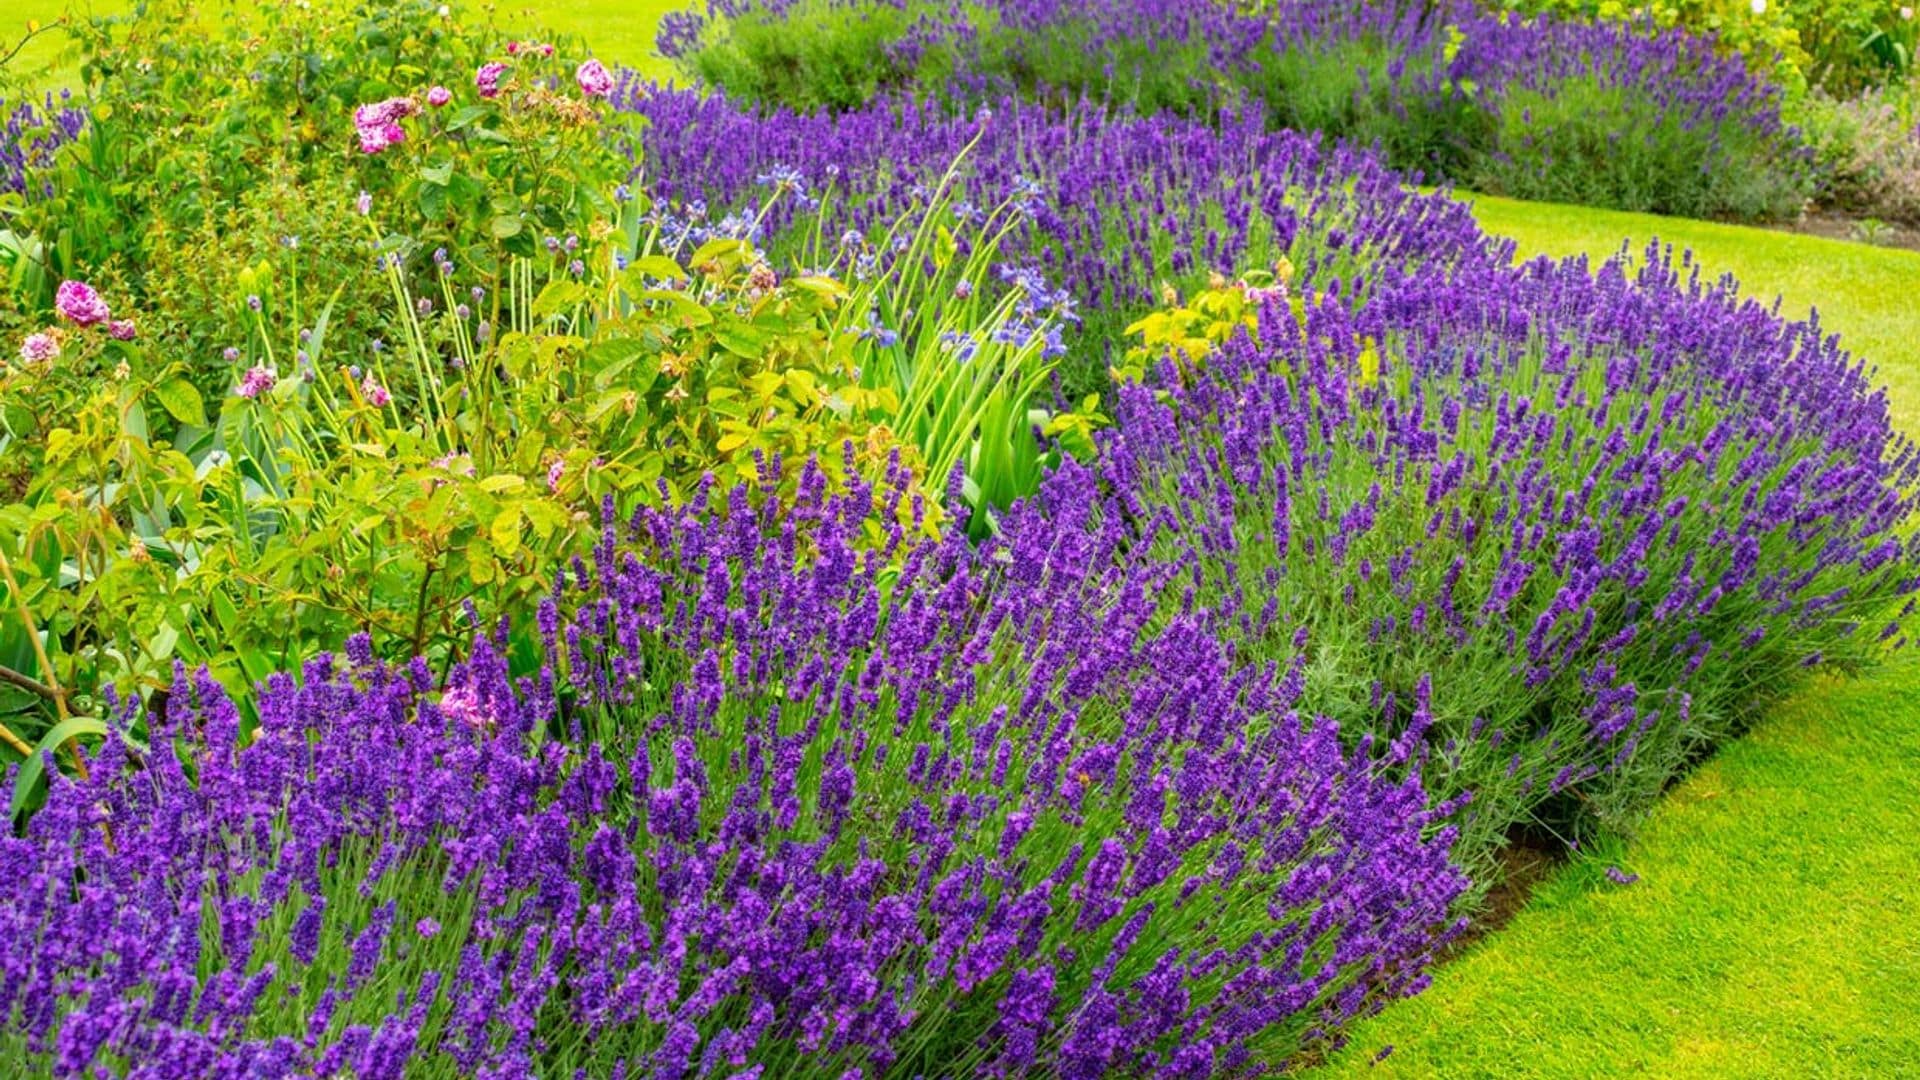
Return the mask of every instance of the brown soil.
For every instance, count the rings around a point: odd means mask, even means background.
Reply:
[[[1499,930],[1523,909],[1538,884],[1567,861],[1567,851],[1560,842],[1550,838],[1522,834],[1512,839],[1498,854],[1500,866],[1496,884],[1491,887],[1467,928],[1436,955],[1435,966],[1457,955],[1483,936]]]
[[[1772,226],[1780,231],[1864,243],[1878,246],[1920,251],[1920,228],[1893,222],[1881,222],[1877,225],[1869,224],[1867,219],[1844,214],[1824,211],[1810,211],[1798,221]]]

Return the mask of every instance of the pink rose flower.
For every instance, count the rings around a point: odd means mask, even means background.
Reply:
[[[50,361],[58,357],[60,350],[60,343],[52,333],[43,331],[28,335],[23,341],[17,353],[24,362],[33,363]]]
[[[63,317],[81,326],[92,325],[107,321],[111,316],[109,307],[92,287],[82,282],[67,279],[59,285],[56,293],[55,304],[56,311]]]
[[[576,72],[576,81],[583,93],[590,97],[607,97],[615,87],[615,79],[602,63],[595,59],[590,59],[580,64]]]
[[[107,332],[113,339],[123,341],[132,341],[136,336],[136,325],[131,319],[118,319],[109,322]]]
[[[391,145],[392,141],[387,130],[383,125],[379,127],[365,127],[358,129],[360,148],[363,153],[370,155],[380,153]]]
[[[399,122],[419,111],[416,104],[410,97],[393,97],[380,102],[360,105],[354,111],[354,121],[363,153],[374,154],[404,141],[405,133]]]
[[[363,395],[370,404],[377,408],[384,408],[391,402],[391,395],[389,391],[374,379],[373,375],[369,373],[361,384],[361,390]]]
[[[470,727],[485,730],[494,727],[495,718],[471,687],[464,685],[450,688],[443,693],[438,705],[441,715]]]
[[[493,61],[486,64],[479,68],[475,76],[475,84],[481,96],[489,99],[498,96],[500,89],[500,82],[508,67],[504,62]]]
[[[427,101],[429,105],[436,108],[446,106],[452,99],[451,91],[444,86],[435,85],[427,93]]]

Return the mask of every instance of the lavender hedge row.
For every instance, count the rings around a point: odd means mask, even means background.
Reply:
[[[615,93],[615,104],[647,118],[636,181],[675,209],[668,234],[700,237],[753,217],[774,179],[799,186],[801,197],[778,200],[757,225],[760,242],[792,261],[818,257],[813,236],[857,250],[842,266],[856,278],[892,254],[867,250],[868,241],[924,204],[957,159],[964,214],[977,215],[1017,192],[1031,210],[1002,245],[1006,260],[1035,269],[1072,295],[1085,320],[1066,368],[1072,398],[1101,389],[1131,320],[1159,300],[1165,282],[1183,289],[1288,257],[1307,287],[1322,287],[1339,278],[1363,288],[1363,269],[1388,265],[1445,274],[1458,267],[1504,265],[1512,248],[1481,233],[1465,205],[1412,191],[1374,155],[1286,131],[1269,131],[1257,113],[1228,114],[1210,125],[1169,115],[1136,116],[1082,103],[1060,112],[1013,97],[994,101],[984,125],[934,99],[885,101],[841,113],[761,112],[723,97],[628,81]],[[978,134],[981,140],[963,160],[960,153]]]
[[[1492,13],[1468,2],[1294,0],[1258,5],[1219,4],[1209,0],[1075,0],[995,0],[958,6],[911,0],[710,0],[705,13],[682,12],[664,21],[659,46],[707,82],[760,104],[845,110],[908,89],[973,101],[1012,90],[1045,96],[1084,95],[1144,112],[1172,111],[1199,117],[1251,104],[1274,124],[1382,146],[1392,164],[1504,194],[1701,217],[1774,218],[1793,216],[1813,190],[1813,170],[1803,139],[1781,123],[1782,91],[1707,39],[1647,26]]]
[[[509,685],[498,639],[485,639],[439,695],[427,668],[375,665],[364,643],[261,688],[259,737],[243,746],[236,709],[211,680],[181,678],[143,747],[116,733],[79,780],[59,779],[23,836],[0,839],[6,1052],[74,1077],[102,1064],[134,1076],[283,1075],[843,1075],[1213,1075],[1276,1066],[1354,1014],[1415,988],[1465,883],[1417,776],[1417,730],[1377,760],[1302,706],[1300,680],[1239,662],[1205,609],[1166,614],[1156,598],[1169,569],[1129,560],[1095,510],[1090,476],[1075,469],[982,549],[965,540],[864,546],[874,492],[828,493],[817,471],[790,510],[740,489],[707,504],[609,522],[595,565],[565,576],[540,621],[550,660],[537,679]]]
[[[259,688],[257,732],[210,679],[182,674],[166,699],[128,706],[83,771],[50,772],[46,806],[0,843],[0,1055],[58,1075],[782,1075],[1238,1075],[1286,1067],[1392,997],[1416,991],[1516,827],[1581,830],[1632,810],[1806,665],[1856,666],[1907,642],[1920,570],[1911,517],[1920,464],[1869,375],[1815,324],[1789,324],[1654,249],[1640,265],[1536,262],[1517,269],[1450,199],[1409,193],[1374,159],[1229,114],[1220,125],[1001,101],[959,176],[975,206],[1019,197],[1032,212],[1007,249],[1113,328],[1160,292],[1288,257],[1292,289],[1263,290],[1254,324],[1212,352],[1112,389],[1113,422],[1089,463],[1066,462],[976,546],[959,527],[930,540],[899,509],[910,478],[834,489],[813,469],[790,504],[745,486],[606,523],[594,560],[562,574],[534,627],[539,673],[510,680],[507,628],[488,631],[443,686],[425,664],[377,664],[364,643]],[[933,104],[878,103],[840,116],[755,115],[718,100],[627,87],[623,103],[650,116],[642,183],[678,202],[658,223],[691,235],[754,231],[787,261],[878,265],[880,224],[914,209],[977,128]],[[786,193],[758,225],[738,215],[770,185]]]
[[[1293,632],[1310,638],[1309,698],[1339,716],[1381,711],[1390,721],[1417,717],[1434,752],[1425,776],[1437,800],[1470,796],[1455,854],[1485,883],[1495,880],[1489,857],[1519,827],[1545,825],[1562,838],[1630,822],[1693,757],[1738,730],[1756,704],[1793,685],[1800,667],[1859,668],[1908,643],[1920,576],[1920,542],[1913,525],[1920,450],[1891,428],[1884,393],[1817,323],[1791,324],[1652,248],[1634,275],[1618,260],[1592,273],[1584,261],[1468,271],[1451,279],[1384,268],[1368,303],[1357,309],[1328,295],[1298,315],[1279,301],[1196,372],[1167,373],[1172,392],[1124,386],[1099,467],[1127,497],[1127,515],[1162,514],[1179,524],[1156,535],[1155,556],[1185,569],[1195,603],[1237,608],[1243,663],[1284,661]]]

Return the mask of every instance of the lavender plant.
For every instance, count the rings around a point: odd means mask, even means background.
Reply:
[[[437,696],[427,667],[376,664],[365,641],[260,688],[260,733],[244,740],[234,706],[213,681],[181,677],[140,745],[118,726],[80,780],[60,777],[24,835],[1,838],[6,939],[0,1041],[11,1058],[65,1076],[134,1066],[153,1076],[256,1072],[395,1076],[430,1068],[483,1076],[765,1074],[919,1075],[925,1072],[1204,1075],[1278,1064],[1355,1013],[1413,989],[1464,884],[1419,782],[1417,731],[1377,757],[1348,749],[1302,698],[1301,673],[1240,664],[1200,606],[1160,619],[1149,586],[1169,573],[1124,558],[1091,472],[1070,465],[1054,476],[1043,503],[1009,513],[999,540],[922,542],[897,525],[883,548],[861,543],[877,499],[900,500],[900,488],[833,491],[815,468],[791,507],[744,489],[607,524],[593,566],[565,574],[539,622],[550,652],[539,677],[513,684],[491,636]]]
[[[1789,686],[1802,665],[1859,666],[1908,641],[1920,566],[1912,518],[1920,452],[1889,426],[1884,395],[1816,323],[1784,325],[1724,282],[1705,284],[1652,249],[1635,277],[1617,260],[1591,276],[1583,262],[1378,282],[1372,303],[1357,311],[1329,296],[1266,301],[1254,324],[1197,363],[1163,364],[1157,383],[1123,390],[1101,466],[1129,496],[1129,513],[1177,520],[1155,540],[1202,605],[1240,609],[1244,663],[1291,655],[1290,632],[1311,630],[1308,685],[1346,695],[1349,710],[1430,714],[1435,756],[1426,773],[1438,799],[1471,791],[1458,852],[1476,870],[1518,823],[1576,829],[1628,819],[1701,749],[1733,733],[1756,700]]]
[[[1083,96],[1145,113],[1172,111],[1205,119],[1223,108],[1256,107],[1277,124],[1381,146],[1396,167],[1512,190],[1531,169],[1575,190],[1581,201],[1627,209],[1751,218],[1789,217],[1812,190],[1813,174],[1798,136],[1780,123],[1781,92],[1735,56],[1721,56],[1710,39],[1653,25],[1494,14],[1469,3],[1309,0],[1247,5],[1195,0],[1075,3],[1052,0],[1005,0],[962,7],[904,0],[824,0],[770,3],[725,1],[662,24],[661,49],[707,81],[756,102],[853,109],[878,96],[913,90],[967,101],[1013,92],[1050,98]],[[1538,102],[1583,97],[1584,84],[1596,79],[1609,89],[1607,100],[1568,114],[1547,116]],[[1663,184],[1634,179],[1648,156],[1663,159]],[[1647,142],[1651,153],[1623,157],[1605,150],[1628,138]],[[1745,186],[1715,183],[1728,170],[1748,176]],[[1595,130],[1583,143],[1567,138],[1567,129]]]
[[[895,223],[917,214],[957,160],[951,230],[965,242],[975,223],[1012,198],[1021,217],[997,242],[997,260],[1068,292],[1081,322],[1064,340],[1063,376],[1070,399],[1101,391],[1126,324],[1157,300],[1164,282],[1185,288],[1288,257],[1307,284],[1362,280],[1360,269],[1380,264],[1445,274],[1456,265],[1503,263],[1509,250],[1480,232],[1467,209],[1450,199],[1411,192],[1375,157],[1286,132],[1269,132],[1258,113],[1237,113],[1206,124],[1166,115],[1142,117],[1114,114],[1084,102],[1062,114],[1012,97],[995,103],[981,133],[974,116],[957,114],[934,100],[883,102],[839,115],[753,110],[724,98],[630,83],[615,94],[615,104],[644,116],[644,169],[634,179],[694,231],[715,229],[759,204],[762,178],[776,173],[832,199],[782,201],[759,220],[765,245],[776,259],[818,260],[819,238],[850,237],[857,256],[844,263],[849,278],[881,274],[896,256],[888,235]]]

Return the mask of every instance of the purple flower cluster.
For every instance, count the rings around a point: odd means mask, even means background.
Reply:
[[[1350,746],[1302,700],[1300,665],[1246,666],[1220,636],[1219,612],[1162,602],[1177,567],[1127,557],[1118,506],[1088,471],[1067,469],[992,542],[920,541],[898,524],[878,548],[864,540],[873,520],[909,520],[897,488],[832,490],[811,467],[791,508],[743,490],[608,525],[593,565],[566,573],[538,622],[550,659],[536,679],[508,680],[501,636],[482,638],[439,695],[427,664],[376,665],[363,642],[261,686],[255,737],[211,678],[180,678],[141,746],[116,733],[78,781],[58,776],[23,836],[0,838],[0,930],[21,946],[0,952],[0,1019],[55,1076],[86,1075],[101,1061],[138,1059],[153,1077],[310,1072],[379,1078],[427,1067],[480,1076],[782,1073],[1027,1075],[1206,1075],[1275,1066],[1352,1015],[1423,986],[1422,965],[1457,925],[1449,910],[1466,885],[1420,782],[1417,732],[1390,749]]]
[[[783,109],[758,111],[714,95],[629,83],[614,95],[615,104],[648,117],[641,160],[653,194],[684,218],[668,234],[699,238],[751,213],[766,194],[761,179],[778,173],[790,188],[820,198],[783,197],[759,222],[763,243],[787,259],[805,258],[804,242],[816,232],[862,244],[920,205],[985,123],[984,135],[960,165],[961,214],[979,214],[1019,193],[1029,211],[1001,245],[1005,259],[1035,266],[1089,311],[1110,313],[1104,325],[1090,321],[1085,340],[1094,351],[1115,348],[1126,319],[1157,300],[1159,281],[1191,283],[1291,258],[1306,285],[1359,281],[1360,269],[1385,264],[1442,273],[1460,265],[1504,265],[1511,248],[1482,234],[1465,206],[1445,197],[1412,192],[1374,156],[1285,131],[1270,131],[1257,112],[1224,114],[1210,124],[1168,115],[1121,115],[1084,103],[1062,113],[1014,98],[1000,100],[983,116],[960,116],[936,101],[891,101],[840,114],[805,114]]]
[[[1435,756],[1425,772],[1436,797],[1471,791],[1458,852],[1474,867],[1515,823],[1549,813],[1626,813],[1643,804],[1698,749],[1735,731],[1755,694],[1791,682],[1801,664],[1863,664],[1908,641],[1920,577],[1920,545],[1911,528],[1920,451],[1891,428],[1883,392],[1817,323],[1786,324],[1723,281],[1708,285],[1655,247],[1634,275],[1618,260],[1591,274],[1583,260],[1465,271],[1450,279],[1386,269],[1358,308],[1330,296],[1264,308],[1256,335],[1241,335],[1194,370],[1167,368],[1158,387],[1123,387],[1099,467],[1135,515],[1178,521],[1162,539],[1200,597],[1239,597],[1248,658],[1258,660],[1292,629],[1311,630],[1321,677],[1390,712],[1430,709]]]
[[[1781,211],[1780,199],[1811,188],[1810,152],[1781,121],[1782,91],[1710,40],[1649,25],[1499,14],[1464,0],[1419,5],[1398,0],[1297,0],[1271,5],[1221,4],[1208,0],[999,0],[965,9],[908,0],[833,0],[848,13],[838,24],[817,19],[817,5],[728,1],[710,4],[716,19],[687,16],[662,23],[660,48],[731,91],[797,106],[852,106],[841,83],[852,81],[877,94],[916,90],[977,101],[1014,91],[1045,96],[1085,94],[1144,112],[1172,110],[1199,117],[1251,106],[1281,125],[1314,129],[1362,143],[1380,141],[1393,164],[1484,185],[1510,179],[1514,168],[1613,170],[1606,141],[1643,140],[1695,171],[1736,167],[1765,174],[1788,192],[1761,203],[1743,201],[1692,177],[1694,187],[1635,189],[1625,174],[1590,192],[1590,199],[1633,209],[1754,216]],[[746,52],[717,67],[703,56],[732,50],[736,28],[794,21],[813,36],[866,20],[888,11],[887,30],[852,33],[838,48],[874,52],[840,72],[831,56],[814,62],[802,35],[751,34]],[[1579,98],[1588,115],[1535,117],[1532,102]]]
[[[71,92],[63,91],[57,99],[50,93],[38,107],[32,102],[19,102],[8,111],[5,100],[0,100],[0,112],[5,114],[4,124],[0,124],[0,193],[27,193],[31,171],[48,165],[54,150],[78,137],[85,124],[85,110],[70,106]]]

